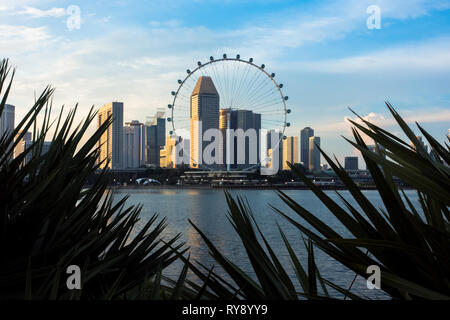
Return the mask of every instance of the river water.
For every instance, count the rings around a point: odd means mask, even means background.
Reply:
[[[158,213],[162,217],[166,217],[168,226],[164,233],[164,240],[181,233],[181,239],[190,247],[191,261],[198,261],[207,266],[218,266],[210,256],[207,248],[199,235],[188,222],[188,218],[206,234],[223,254],[249,274],[254,275],[251,265],[239,238],[227,218],[227,205],[223,190],[217,189],[118,189],[114,191],[116,200],[128,194],[131,195],[126,205],[133,205],[142,204],[141,219],[136,228],[136,232],[147,222],[154,213]],[[278,256],[279,260],[294,280],[295,275],[290,258],[277,228],[277,222],[282,228],[305,268],[307,267],[306,253],[300,232],[270,208],[269,204],[283,211],[298,221],[303,222],[278,196],[274,190],[233,190],[231,194],[241,196],[247,199],[253,211],[256,220],[266,238]],[[307,190],[284,190],[287,194],[337,232],[348,236],[348,232],[311,191]],[[316,254],[317,265],[323,277],[343,287],[348,287],[356,275],[317,249]],[[381,290],[368,290],[364,279],[358,277],[353,286],[352,291],[373,298],[385,298]],[[384,207],[377,191],[368,190],[363,192],[370,201],[377,207]],[[181,263],[176,263],[163,271],[166,275],[176,278],[181,269]],[[405,191],[413,203],[418,204],[418,199],[415,191]],[[349,202],[358,207],[348,191],[339,191]],[[337,203],[342,204],[335,191],[324,191]],[[215,271],[223,275],[221,269],[216,267]]]

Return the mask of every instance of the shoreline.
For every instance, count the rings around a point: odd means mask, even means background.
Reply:
[[[310,190],[310,188],[306,186],[273,185],[251,185],[247,186],[243,185],[213,186],[209,185],[186,185],[182,186],[172,185],[154,185],[150,186],[134,185],[130,185],[126,186],[109,186],[108,189],[113,190],[138,190],[179,189],[211,190],[215,189],[219,190],[224,189],[231,189],[264,190],[273,190],[277,188],[285,190]],[[319,186],[320,189],[325,190],[349,190],[344,186]],[[367,186],[358,188],[361,190],[377,190],[375,186]],[[403,188],[406,190],[413,189],[411,188]]]

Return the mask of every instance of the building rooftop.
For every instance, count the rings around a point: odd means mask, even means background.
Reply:
[[[210,76],[201,76],[197,81],[197,82],[192,92],[191,96],[202,94],[213,94],[218,95],[218,93],[214,84]]]

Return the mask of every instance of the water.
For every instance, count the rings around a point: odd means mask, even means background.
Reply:
[[[138,224],[136,232],[147,222],[154,213],[159,213],[161,217],[166,217],[168,225],[163,237],[167,239],[181,233],[181,239],[190,247],[191,261],[198,261],[209,267],[216,265],[215,271],[223,275],[221,270],[210,256],[207,248],[199,235],[189,223],[188,218],[211,239],[218,249],[228,258],[248,273],[254,275],[253,270],[238,236],[227,219],[227,206],[223,190],[213,189],[119,189],[114,191],[116,200],[130,193],[128,205],[144,204],[141,214],[141,220]],[[279,259],[296,284],[295,276],[290,258],[280,235],[276,223],[280,225],[305,268],[307,264],[306,254],[300,232],[282,217],[277,214],[270,208],[269,204],[286,213],[297,221],[302,221],[277,195],[274,190],[233,190],[232,194],[241,196],[246,198],[264,235],[278,256]],[[287,194],[337,232],[343,235],[349,235],[349,233],[310,190],[284,190]],[[356,275],[317,249],[316,254],[317,265],[323,277],[345,288],[349,286]],[[352,291],[374,298],[386,298],[380,290],[368,290],[364,279],[357,278]],[[384,207],[377,191],[362,191],[368,199],[377,207]],[[165,270],[165,274],[176,279],[181,269],[181,264],[176,263]],[[352,205],[358,207],[348,191],[339,191]],[[343,204],[334,191],[325,191],[325,193],[338,203]],[[407,191],[407,195],[415,204],[418,200],[415,191]]]

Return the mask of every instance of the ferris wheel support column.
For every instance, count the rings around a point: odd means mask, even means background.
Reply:
[[[230,129],[231,125],[230,116],[228,116],[227,123],[227,140],[226,151],[227,155],[226,159],[227,163],[227,172],[231,171],[230,162],[231,164],[230,157]]]

